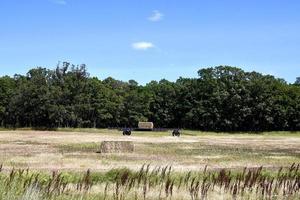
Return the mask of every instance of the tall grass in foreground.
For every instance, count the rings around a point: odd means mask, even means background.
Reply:
[[[281,168],[275,172],[265,170],[263,167],[249,169],[245,168],[240,171],[222,169],[217,171],[211,171],[206,168],[200,172],[191,171],[183,173],[177,173],[173,171],[171,166],[159,167],[152,167],[149,165],[144,165],[137,171],[132,171],[128,169],[114,169],[105,173],[92,173],[89,169],[87,172],[79,174],[52,172],[52,174],[47,174],[40,172],[34,172],[27,169],[12,169],[9,171],[2,171],[2,166],[0,166],[0,199],[5,200],[19,199],[22,200],[37,200],[41,199],[54,200],[85,200],[92,199],[114,200],[137,199],[192,199],[190,200],[202,199],[300,199],[300,164],[294,164],[288,168]]]

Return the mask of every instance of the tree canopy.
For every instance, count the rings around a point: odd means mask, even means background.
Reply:
[[[156,127],[183,128],[216,131],[243,131],[300,130],[300,78],[296,78],[295,84],[289,84],[285,81],[269,75],[265,75],[255,72],[246,72],[239,68],[228,66],[222,66],[200,69],[198,73],[198,78],[179,78],[175,83],[164,79],[158,82],[152,81],[143,87],[133,80],[127,82],[116,80],[110,77],[103,80],[90,76],[85,65],[77,66],[64,62],[53,70],[41,67],[32,69],[25,75],[6,76],[0,77],[0,125],[4,127],[46,127],[50,128],[61,127],[135,127],[139,121],[153,121]]]

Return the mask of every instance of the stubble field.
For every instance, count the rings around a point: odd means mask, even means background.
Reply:
[[[98,130],[94,129],[72,130],[65,129],[64,131],[0,131],[0,162],[6,168],[27,168],[41,170],[65,170],[84,171],[87,169],[104,171],[113,168],[125,167],[135,170],[145,163],[155,166],[160,166],[171,165],[175,171],[198,170],[202,169],[206,166],[211,169],[230,168],[257,167],[262,166],[270,168],[278,168],[281,166],[289,166],[293,163],[300,163],[300,136],[296,133],[276,133],[254,134],[226,134],[208,133],[193,131],[184,131],[181,137],[171,137],[171,132],[133,132],[132,136],[123,136],[120,131],[112,130]],[[102,154],[96,153],[99,149],[100,145],[102,141],[132,141],[134,144],[134,153],[120,153]]]
[[[116,130],[96,129],[62,129],[57,131],[34,131],[30,130],[0,131],[0,199],[26,199],[69,200],[112,199],[116,200],[131,199],[253,199],[298,199],[300,190],[300,133],[278,132],[256,134],[245,134],[212,133],[184,130],[182,137],[171,137],[171,132],[133,132],[133,136],[123,136],[121,132]],[[102,141],[131,141],[134,145],[134,151],[130,153],[98,153]]]

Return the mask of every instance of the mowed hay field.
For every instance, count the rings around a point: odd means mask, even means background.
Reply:
[[[275,170],[282,166],[289,166],[294,163],[300,163],[300,133],[281,132],[257,134],[241,134],[209,133],[194,131],[182,131],[183,135],[180,137],[172,137],[170,132],[133,132],[132,136],[123,136],[121,132],[116,130],[96,129],[63,129],[56,131],[35,131],[27,130],[5,131],[0,131],[0,164],[3,164],[3,169],[20,168],[27,168],[40,171],[59,170],[85,171],[89,169],[93,171],[107,171],[113,168],[121,168],[125,167],[133,170],[137,170],[144,164],[151,164],[151,166],[163,166],[170,165],[174,171],[195,171],[204,169],[206,165],[210,169],[218,169],[222,168],[239,169],[263,166]],[[96,153],[99,149],[102,141],[131,141],[134,145],[134,153]]]
[[[27,200],[90,200],[173,199],[214,199],[246,199],[250,200],[263,199],[283,199],[298,200],[300,195],[300,137],[298,133],[233,134],[219,133],[208,133],[193,131],[183,131],[182,137],[171,137],[171,132],[133,132],[133,136],[122,136],[121,131],[111,130],[85,129],[64,129],[57,131],[34,131],[28,130],[6,131],[0,131],[0,200],[18,199]],[[102,145],[103,150],[99,148],[102,141],[108,141]],[[102,152],[112,152],[117,149],[118,153],[98,153]],[[120,149],[128,153],[119,153]]]

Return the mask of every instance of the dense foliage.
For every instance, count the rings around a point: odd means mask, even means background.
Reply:
[[[164,80],[158,82],[152,81],[144,86],[139,85],[134,79],[127,82],[116,80],[110,77],[103,80],[90,76],[85,65],[75,66],[66,62],[52,70],[40,67],[32,69],[25,75],[16,75],[12,77],[5,76],[0,78],[0,124],[4,127],[47,127],[51,128],[62,127],[135,127],[139,121],[153,121],[156,127],[175,127],[219,131],[246,131],[279,130],[300,130],[300,78],[293,84],[289,84],[282,80],[269,75],[265,75],[255,72],[246,72],[238,68],[226,66],[202,69],[198,71],[199,78],[180,78],[175,82]]]

